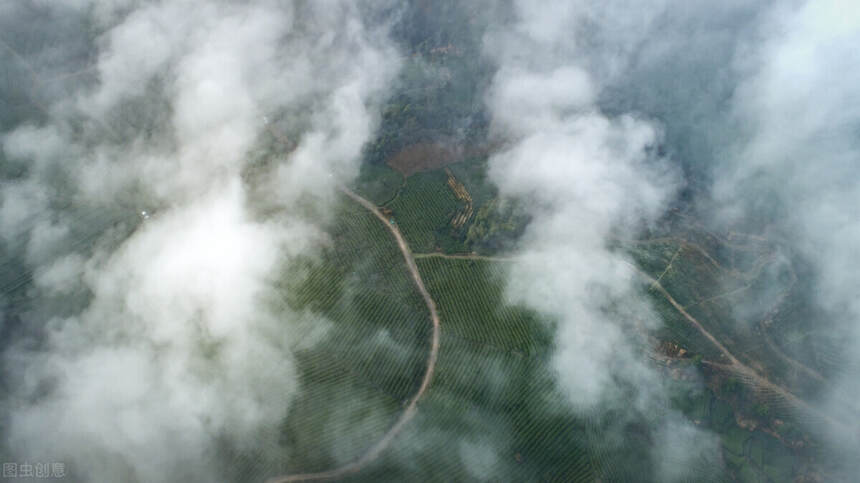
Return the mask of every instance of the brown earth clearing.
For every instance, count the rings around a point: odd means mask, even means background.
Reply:
[[[482,156],[488,154],[490,148],[486,145],[464,146],[460,144],[436,141],[432,142],[423,142],[410,145],[391,156],[385,163],[407,177],[418,172],[427,171],[440,168],[471,157]]]

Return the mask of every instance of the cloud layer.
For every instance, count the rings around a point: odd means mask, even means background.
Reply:
[[[532,307],[556,323],[556,335],[553,365],[560,386],[574,408],[586,415],[614,408],[633,417],[635,413],[660,414],[661,424],[671,424],[685,434],[686,443],[654,445],[661,479],[680,477],[698,451],[716,451],[713,439],[669,411],[659,374],[648,365],[636,342],[637,327],[655,327],[656,319],[640,292],[633,267],[623,254],[608,248],[613,237],[633,235],[637,229],[660,216],[681,183],[677,172],[655,152],[662,135],[658,124],[631,114],[607,115],[597,105],[602,88],[599,70],[589,62],[588,31],[595,28],[608,29],[622,20],[612,14],[620,5],[589,7],[571,1],[550,10],[520,2],[516,4],[516,21],[487,36],[486,51],[500,65],[488,97],[495,135],[509,143],[490,159],[490,175],[503,195],[522,200],[532,216],[520,246],[519,262],[511,269],[508,290],[510,300]],[[660,466],[670,450],[673,464]]]
[[[397,55],[383,28],[369,24],[390,6],[341,2],[72,0],[0,5],[0,25],[17,40],[1,48],[9,65],[4,90],[1,176],[0,236],[22,279],[33,279],[23,303],[8,291],[2,295],[5,362],[7,450],[26,457],[69,462],[76,477],[97,481],[217,481],[219,444],[241,449],[275,439],[274,425],[282,419],[299,387],[291,357],[294,319],[323,321],[272,307],[270,281],[297,256],[312,254],[325,239],[315,226],[325,218],[337,185],[356,176],[361,148],[374,132],[379,104],[398,69]],[[568,402],[580,413],[658,414],[654,440],[654,479],[682,478],[701,452],[719,454],[715,440],[669,410],[661,376],[646,363],[636,334],[660,323],[643,297],[628,259],[609,243],[655,221],[683,192],[710,229],[747,229],[767,234],[811,266],[809,297],[833,330],[834,352],[844,363],[817,406],[843,420],[856,420],[860,363],[857,247],[860,242],[858,155],[860,11],[838,2],[693,2],[671,5],[663,0],[591,2],[570,0],[542,9],[523,2],[487,3],[485,55],[497,70],[485,99],[500,150],[490,158],[490,177],[504,196],[521,200],[531,217],[508,281],[510,300],[536,309],[555,326],[555,349],[551,363]],[[493,441],[466,439],[456,447],[477,479],[497,465]],[[860,447],[854,428],[825,428],[822,434],[850,455]]]
[[[261,0],[253,2],[81,2],[41,7],[49,13],[38,20],[72,15],[95,31],[86,39],[95,55],[90,65],[57,66],[68,59],[45,52],[64,47],[55,43],[23,56],[40,91],[44,120],[21,125],[3,136],[3,156],[24,167],[24,176],[3,186],[0,224],[7,246],[21,251],[34,278],[32,297],[44,306],[20,315],[28,334],[6,353],[7,381],[15,390],[9,401],[8,448],[23,458],[67,462],[75,477],[95,481],[215,481],[221,470],[216,449],[225,443],[240,450],[257,445],[276,447],[277,427],[299,387],[291,358],[293,315],[269,303],[272,279],[298,255],[313,254],[323,236],[297,203],[310,200],[313,214],[325,214],[337,184],[357,175],[359,154],[376,125],[376,105],[397,68],[397,58],[381,27],[367,27],[365,8],[345,2],[294,4]],[[90,78],[66,85],[67,95],[53,96],[39,75],[64,68],[84,69]],[[120,217],[105,231],[85,216],[88,212]],[[9,14],[26,17],[24,8]]]
[[[501,66],[490,99],[497,130],[517,141],[493,160],[494,176],[504,193],[524,198],[537,216],[527,232],[524,247],[533,269],[515,271],[510,279],[513,297],[555,315],[560,321],[558,331],[560,381],[570,380],[575,404],[586,405],[609,396],[616,379],[609,368],[624,331],[594,309],[633,290],[617,254],[605,251],[606,238],[632,218],[646,221],[660,214],[677,181],[662,166],[673,163],[685,177],[684,196],[706,227],[715,231],[736,230],[758,233],[781,245],[792,264],[811,267],[794,296],[808,299],[817,309],[813,325],[839,367],[815,409],[845,423],[856,419],[858,351],[857,269],[852,252],[858,244],[858,199],[857,84],[860,60],[855,48],[860,32],[856,13],[836,2],[766,2],[761,4],[692,2],[672,6],[657,2],[573,2],[548,10],[520,8],[520,21],[491,43],[491,55]],[[860,447],[855,426],[817,428],[834,452],[848,454]],[[669,154],[668,159],[647,161],[655,151]],[[577,377],[576,365],[589,368]],[[850,475],[852,462],[842,457]]]
[[[830,329],[832,340],[840,342],[832,348],[842,361],[832,384],[819,408],[840,422],[839,427],[825,428],[837,448],[844,448],[848,454],[860,450],[856,421],[860,394],[860,303],[855,292],[860,283],[860,266],[854,253],[860,244],[860,163],[860,142],[856,136],[860,114],[860,56],[855,47],[860,38],[860,10],[834,2],[807,2],[796,5],[784,5],[769,11],[758,33],[765,40],[745,50],[746,56],[741,64],[745,73],[732,104],[732,113],[744,132],[731,147],[720,167],[714,192],[719,223],[753,223],[764,220],[768,232],[812,265],[811,280],[802,280],[811,300],[819,309],[822,320],[809,322]]]

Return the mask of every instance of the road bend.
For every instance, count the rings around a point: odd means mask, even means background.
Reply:
[[[440,342],[440,321],[435,303],[427,290],[414,259],[412,252],[397,226],[389,221],[374,204],[342,185],[339,189],[350,198],[371,212],[387,227],[394,237],[405,260],[408,269],[429,311],[432,324],[431,345],[424,375],[419,388],[410,400],[406,408],[395,423],[384,436],[356,460],[343,466],[322,472],[297,474],[280,476],[268,480],[269,483],[281,483],[301,481],[326,480],[341,478],[359,471],[378,458],[416,413],[418,403],[430,385],[437,360]]]

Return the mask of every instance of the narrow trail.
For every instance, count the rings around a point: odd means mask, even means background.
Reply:
[[[786,354],[780,346],[771,337],[769,328],[780,308],[789,296],[796,285],[798,281],[797,273],[790,266],[791,276],[791,282],[787,288],[783,291],[774,307],[758,325],[766,343],[772,352],[785,362],[795,369],[803,373],[807,376],[819,382],[825,382],[825,378],[818,372]]]
[[[36,86],[42,84],[39,74],[35,71],[30,63],[14,49],[4,40],[0,37],[0,47],[9,52],[24,68],[32,79]],[[27,98],[33,106],[43,112],[46,116],[50,117],[50,110],[37,99],[34,94],[35,89],[31,88],[24,89]]]
[[[679,303],[675,299],[662,285],[659,280],[646,273],[634,264],[627,262],[637,273],[650,283],[650,288],[656,290],[692,325],[720,351],[721,355],[730,363],[704,362],[709,365],[738,375],[749,384],[776,395],[795,407],[835,428],[840,427],[839,421],[831,415],[824,412],[805,401],[787,389],[771,381],[735,357],[728,349]],[[517,261],[517,257],[498,257],[469,254],[450,255],[441,253],[422,253],[415,254],[415,258],[428,258],[432,257],[452,259],[479,260],[511,262]],[[678,256],[677,251],[672,261]]]
[[[685,310],[660,283],[650,275],[641,270],[633,264],[628,263],[638,274],[651,283],[651,288],[655,289],[662,294],[676,310],[706,338],[714,345],[729,362],[729,364],[709,363],[709,364],[735,373],[759,388],[776,394],[793,405],[806,411],[810,414],[822,419],[832,424],[838,424],[833,418],[817,409],[788,390],[777,384],[772,382],[750,367],[741,362],[694,317]]]
[[[663,271],[656,279],[655,283],[659,283],[666,274],[672,268],[673,264],[680,254],[684,248],[684,244],[680,245],[671,258]]]
[[[429,253],[415,253],[413,258],[443,258],[448,259],[471,260],[497,261],[502,262],[511,262],[516,261],[516,258],[510,257],[485,256],[474,254],[447,254],[435,252]]]
[[[821,413],[806,402],[783,387],[772,382],[736,358],[733,354],[675,299],[662,285],[659,280],[641,270],[633,264],[627,263],[638,273],[650,283],[650,287],[656,290],[669,301],[672,306],[691,324],[714,345],[729,362],[729,364],[712,363],[712,365],[732,371],[739,375],[759,388],[775,393],[794,405],[809,411],[818,416],[830,420],[829,416]],[[503,257],[483,256],[471,254],[451,255],[440,253],[421,253],[415,254],[415,258],[426,258],[435,257],[439,258],[514,262],[518,259],[512,257]],[[678,256],[677,251],[672,261]]]
[[[434,372],[439,350],[441,326],[435,303],[425,286],[410,249],[396,225],[390,223],[374,204],[345,187],[341,186],[340,190],[349,197],[361,205],[376,216],[389,230],[396,240],[405,260],[410,273],[429,310],[433,327],[431,339],[431,345],[428,357],[426,370],[418,391],[413,395],[404,411],[396,422],[381,439],[374,444],[364,455],[351,463],[328,471],[280,476],[270,479],[268,483],[282,483],[300,481],[323,480],[340,478],[358,472],[370,463],[376,460],[409,421],[413,418],[417,411],[417,404],[428,388]]]
[[[787,355],[773,340],[768,330],[769,323],[773,319],[774,313],[767,314],[765,319],[759,322],[760,331],[771,352],[795,369],[818,382],[824,382],[825,378],[820,373]],[[665,269],[656,280],[659,283],[670,268],[680,252],[685,247],[694,249],[709,260],[715,267],[721,270],[725,270],[703,247],[688,241],[671,237],[663,237],[647,240],[636,241],[635,243],[640,244],[659,242],[671,242],[680,243],[679,249],[671,259]],[[752,286],[748,282],[746,285],[730,291],[700,300],[683,307],[687,309],[724,297],[732,295],[748,289]],[[742,274],[745,278],[754,279],[772,258],[766,258],[759,265]],[[780,307],[789,294],[791,286],[783,292],[775,306]],[[797,281],[797,276],[792,268],[791,272],[792,280],[790,284],[793,288]],[[657,286],[651,287],[660,290]]]
[[[819,382],[826,382],[826,380],[820,373],[791,357],[787,355],[771,337],[767,327],[766,321],[762,321],[759,326],[764,339],[770,350],[785,362],[793,368],[803,373],[807,376]]]

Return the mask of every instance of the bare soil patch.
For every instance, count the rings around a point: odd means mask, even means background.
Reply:
[[[451,145],[444,143],[435,142],[431,143],[419,143],[408,146],[395,154],[387,160],[387,164],[407,177],[418,172],[436,169],[447,165],[462,159],[464,150],[462,146],[456,145]]]
[[[387,159],[386,164],[401,173],[406,177],[419,172],[433,170],[473,157],[484,156],[490,153],[495,147],[490,143],[481,143],[465,145],[454,142],[433,141],[431,142],[421,142],[407,146]]]

